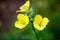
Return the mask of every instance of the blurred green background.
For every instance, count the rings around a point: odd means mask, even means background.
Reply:
[[[36,36],[31,26],[33,24],[29,23],[27,26],[27,27],[22,30],[19,29],[14,27],[14,22],[17,20],[16,17],[18,13],[16,13],[16,10],[18,10],[20,6],[24,4],[26,1],[27,0],[0,0],[0,40],[36,40]],[[31,4],[30,8],[31,6],[33,9],[35,14],[38,14],[44,16],[42,17],[46,17],[49,18],[50,22],[49,23],[45,29],[41,31],[36,30],[36,32],[38,36],[38,40],[60,40],[60,0],[30,0]]]

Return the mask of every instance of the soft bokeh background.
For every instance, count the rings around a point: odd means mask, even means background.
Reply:
[[[18,10],[20,6],[26,2],[26,0],[0,0],[0,40],[36,40],[36,37],[34,32],[31,26],[33,24],[29,23],[27,26],[27,27],[22,30],[19,29],[14,27],[14,22],[17,20],[16,17],[18,13],[16,13],[16,10]],[[41,40],[60,40],[60,0],[30,0],[31,4],[32,9],[33,7],[34,13],[42,15],[44,17],[48,17],[50,21],[46,28],[44,30],[40,31],[36,30],[37,36],[38,34],[38,39]]]

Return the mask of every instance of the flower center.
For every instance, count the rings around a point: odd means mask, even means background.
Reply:
[[[42,22],[39,22],[39,26],[41,26]]]

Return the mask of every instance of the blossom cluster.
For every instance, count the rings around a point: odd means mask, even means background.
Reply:
[[[17,15],[17,21],[15,21],[15,24],[14,23],[15,27],[19,28],[19,29],[22,29],[25,28],[29,24],[31,18],[30,16],[33,14],[34,14],[29,11],[33,11],[30,9],[30,1],[28,0],[28,1],[26,1],[26,3],[24,4],[19,8],[20,10],[18,10],[16,12],[24,12],[24,14],[19,14]],[[35,15],[34,18],[32,18],[33,19],[32,21],[34,21],[32,23],[35,29],[37,29],[37,30],[43,30],[44,28],[46,28],[46,25],[48,24],[49,20],[47,17],[43,17],[41,15]],[[28,16],[27,14],[29,14]],[[29,13],[30,12],[30,13]]]

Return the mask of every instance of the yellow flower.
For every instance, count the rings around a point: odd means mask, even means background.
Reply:
[[[15,27],[22,29],[26,27],[29,22],[29,20],[28,16],[27,16],[23,14],[18,14],[17,17],[18,21],[16,21],[14,25],[15,25]]]
[[[28,1],[30,0],[26,1],[27,2],[18,9],[21,9],[15,12],[28,12],[29,11],[30,1]]]
[[[41,15],[36,15],[33,22],[34,27],[38,30],[43,30],[45,28],[49,21],[49,19],[45,17],[43,19]]]

